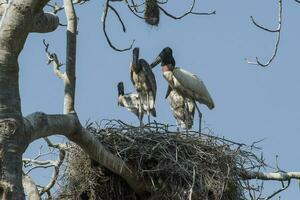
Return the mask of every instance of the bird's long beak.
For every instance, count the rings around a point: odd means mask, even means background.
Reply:
[[[161,58],[159,55],[155,60],[150,66],[152,67],[150,68],[153,68],[161,62]]]
[[[132,59],[132,63],[135,67],[138,63],[139,57],[139,47],[138,49],[137,47],[133,49],[133,55],[132,53],[133,57]]]
[[[168,98],[169,95],[172,90],[171,86],[169,84],[167,90],[165,97],[165,99]]]

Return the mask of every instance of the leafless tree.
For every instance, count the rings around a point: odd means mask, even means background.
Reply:
[[[77,27],[77,18],[74,6],[76,4],[82,4],[87,1],[81,0],[64,0],[62,5],[53,4],[48,0],[11,0],[7,1],[1,1],[0,6],[1,23],[0,26],[0,199],[25,199],[24,190],[31,199],[40,199],[40,195],[46,193],[51,196],[50,191],[57,179],[58,171],[63,161],[66,151],[67,146],[58,144],[54,144],[45,137],[56,134],[63,135],[79,146],[93,159],[112,172],[123,178],[136,193],[141,194],[153,190],[152,185],[148,183],[141,182],[132,170],[126,165],[124,161],[107,150],[104,147],[95,136],[82,126],[78,117],[74,106],[75,94],[76,47]],[[46,54],[49,60],[49,64],[52,64],[54,73],[63,81],[65,87],[64,100],[64,109],[63,114],[48,114],[40,112],[36,112],[24,117],[21,111],[21,103],[19,89],[19,67],[18,58],[30,33],[48,33],[56,30],[59,25],[62,25],[56,13],[60,11],[64,11],[67,19],[66,32],[67,37],[66,42],[65,72],[60,69],[61,64],[57,55],[49,52],[49,45],[44,41]],[[39,161],[38,158],[34,159],[22,159],[22,155],[30,143],[40,138],[44,138],[50,147],[58,149],[59,153],[58,159],[53,161]],[[129,2],[126,0],[106,0],[103,18],[103,27],[104,33],[110,46],[116,50],[121,51],[129,48],[121,49],[117,48],[111,43],[106,31],[107,12],[111,11],[116,14],[124,30],[126,29],[118,13],[111,4],[114,3],[126,3],[130,11],[137,16],[144,19],[140,14],[146,11],[139,10],[145,2],[137,3],[133,0]],[[23,164],[29,166],[36,167],[54,167],[53,175],[48,185],[39,187],[33,182],[28,173],[22,171]],[[280,172],[267,174],[254,172],[245,175],[245,178],[252,178],[271,179],[283,181],[293,178],[299,179],[299,173],[286,173]],[[201,15],[206,15],[213,14],[216,12],[200,13],[194,11],[195,0],[193,0],[190,10],[180,16],[174,16],[163,8],[163,4],[168,3],[168,0],[160,2],[156,2],[159,10],[167,16],[176,19],[180,19],[190,14]],[[47,13],[43,11],[45,5],[53,8],[53,13]]]
[[[36,160],[26,159],[22,160],[22,155],[30,143],[38,139],[57,134],[63,135],[78,145],[93,159],[97,161],[108,169],[124,178],[129,185],[138,193],[142,193],[151,190],[151,186],[140,182],[134,173],[126,166],[125,162],[105,149],[101,143],[88,131],[82,126],[77,115],[74,107],[75,93],[75,82],[77,19],[74,7],[75,4],[82,4],[87,1],[81,0],[64,0],[62,5],[53,4],[48,0],[12,0],[8,1],[1,1],[0,8],[1,19],[0,32],[0,136],[0,199],[24,199],[24,188],[32,199],[39,199],[38,193],[47,193],[52,186],[57,176],[57,170],[61,164],[65,153],[64,147],[54,145],[48,140],[48,144],[60,150],[58,161],[40,162]],[[63,114],[50,115],[40,112],[35,112],[23,118],[21,110],[21,103],[18,84],[19,80],[18,75],[19,70],[18,57],[23,48],[29,34],[35,32],[40,34],[55,31],[60,24],[59,17],[55,14],[60,11],[65,11],[67,22],[66,58],[65,63],[66,67],[64,72],[59,69],[61,65],[56,54],[51,54],[48,49],[49,45],[45,42],[46,52],[50,63],[52,63],[54,72],[63,82],[65,86],[64,105],[64,110]],[[38,189],[28,175],[22,172],[22,168],[23,162],[37,167],[46,166],[51,166],[55,168],[53,178],[47,186]],[[113,2],[120,3],[126,3],[130,11],[137,15],[139,7],[133,0],[130,4],[127,0],[122,1],[112,0],[106,0],[103,21],[103,29],[109,43],[114,50],[120,50],[112,45],[105,31],[107,13],[112,10],[118,17],[125,32],[125,27],[118,12],[109,4]],[[178,17],[173,16],[161,7],[158,8],[170,17],[181,18],[189,14],[198,14],[193,11],[195,0],[193,0],[191,9],[186,13]],[[46,5],[53,8],[53,13],[45,13],[43,10]],[[168,3],[167,2],[156,2],[160,4]]]

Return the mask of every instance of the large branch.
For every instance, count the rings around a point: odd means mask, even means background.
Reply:
[[[34,19],[31,27],[29,31],[30,32],[45,33],[54,31],[58,26],[59,24],[59,17],[52,13],[45,13],[41,12],[37,14],[34,17]],[[8,6],[8,3],[0,3],[0,16],[2,16]]]
[[[30,32],[45,33],[51,32],[55,30],[59,25],[59,17],[56,15],[52,13],[44,13],[40,12],[42,13],[37,14],[34,18],[32,26],[30,30]]]
[[[32,180],[28,175],[23,174],[22,178],[22,182],[25,192],[30,200],[40,200],[40,197],[39,192],[36,185],[35,184]]]
[[[1,51],[8,52],[16,57],[20,53],[25,43],[28,34],[31,30],[34,18],[37,14],[42,12],[42,8],[49,0],[14,0],[9,2],[1,19],[0,28],[0,43]]]
[[[75,94],[76,74],[75,76],[76,56],[76,45],[77,23],[77,19],[72,0],[64,0],[64,4],[67,21],[67,41],[66,48],[67,46],[66,55],[66,75],[65,86],[64,107],[64,113],[66,114],[72,112],[70,111],[74,111]]]
[[[147,184],[142,181],[135,175],[134,171],[131,171],[124,161],[118,157],[114,155],[104,147],[100,141],[91,133],[84,128],[82,128],[76,114],[60,115],[47,115],[43,113],[38,112],[30,115],[25,118],[26,134],[28,134],[28,138],[30,138],[28,142],[29,143],[37,139],[49,136],[56,134],[60,134],[65,136],[72,141],[78,145],[93,159],[102,165],[102,166],[119,175],[129,184],[134,191],[140,194],[151,191],[152,189],[151,185]]]
[[[47,115],[44,113],[40,112],[36,112],[27,116],[24,121],[27,137],[28,139],[27,144],[29,144],[35,140],[37,139],[46,137],[55,134],[59,134],[64,135],[67,137],[71,134],[77,131],[80,126],[80,124],[76,115],[77,114],[59,115]]]
[[[283,181],[288,181],[292,179],[296,179],[300,180],[300,172],[269,172],[271,173],[253,171],[247,171],[246,173],[242,173],[240,177],[245,180],[252,179],[266,180]]]

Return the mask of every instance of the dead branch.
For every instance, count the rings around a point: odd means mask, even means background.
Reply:
[[[147,11],[146,9],[140,10],[139,8],[146,5],[146,0],[145,1],[138,4],[133,0],[129,3],[128,0],[124,0],[130,12],[134,14],[137,17],[144,20],[148,23],[152,25],[157,25],[159,22],[159,10],[160,10],[167,16],[173,19],[178,20],[183,18],[188,15],[211,15],[216,14],[216,11],[208,12],[194,12],[194,9],[196,0],[193,0],[191,6],[188,11],[179,16],[175,16],[170,13],[160,6],[161,5],[168,3],[168,0],[162,1],[155,1],[157,5],[157,9],[155,13],[156,17],[150,19],[149,21],[147,17],[146,17],[139,15],[143,13],[145,14]],[[106,30],[106,23],[108,14],[111,9],[116,16],[121,24],[123,32],[126,32],[126,28],[123,21],[120,16],[118,12],[114,7],[109,4],[111,2],[121,2],[121,0],[106,0],[102,17],[102,28],[106,39],[110,47],[115,50],[120,52],[130,50],[134,43],[134,39],[132,42],[130,46],[126,48],[121,49],[117,47],[112,43]],[[151,20],[155,20],[154,22]]]
[[[50,145],[54,148],[55,148],[59,149],[59,157],[55,162],[53,166],[53,172],[50,180],[49,183],[40,190],[40,195],[43,195],[45,193],[51,192],[50,191],[57,181],[59,174],[61,165],[63,164],[66,154],[66,148],[64,148],[60,147],[64,145],[60,144],[58,145]],[[49,139],[47,140],[52,144]]]
[[[44,38],[43,43],[45,47],[45,51],[48,59],[48,65],[52,63],[53,65],[53,71],[56,76],[60,79],[64,81],[65,81],[66,77],[65,73],[60,70],[60,67],[64,65],[60,63],[56,54],[57,53],[53,53],[49,52],[49,44],[47,43],[46,42]]]
[[[119,22],[120,22],[122,26],[123,32],[126,32],[126,29],[125,25],[120,16],[116,9],[110,5],[108,5],[109,7],[115,14],[119,20]]]
[[[29,159],[23,158],[23,163],[25,168],[31,167],[28,171],[24,173],[23,177],[28,177],[28,174],[34,170],[40,168],[53,168],[53,172],[51,177],[47,185],[43,186],[37,185],[38,188],[39,186],[39,195],[41,196],[46,193],[49,195],[47,196],[52,195],[50,191],[56,183],[60,172],[60,168],[64,161],[66,154],[68,148],[67,148],[66,144],[53,144],[48,138],[44,138],[44,139],[48,145],[50,151],[46,153],[42,153],[40,149],[38,156],[32,159]],[[55,160],[38,160],[43,156],[48,155],[51,153],[53,153],[54,149],[55,149],[59,151],[59,155],[57,159]]]
[[[65,9],[66,8],[62,5],[58,5],[56,2],[53,4],[48,3],[47,6],[51,8],[52,8],[52,12],[55,14],[60,11]],[[84,4],[89,1],[91,0],[74,0],[72,1],[74,5],[80,5]]]
[[[216,14],[216,11],[208,12],[200,13],[202,12],[195,12],[193,11],[194,9],[195,4],[196,0],[193,0],[192,4],[189,10],[181,15],[179,16],[175,16],[171,14],[163,8],[160,5],[159,7],[162,12],[163,10],[163,13],[167,16],[176,20],[181,19],[190,14],[195,15],[211,15]]]
[[[126,30],[125,26],[120,16],[116,10],[109,4],[110,0],[106,0],[106,2],[103,13],[102,22],[102,28],[106,39],[110,47],[115,50],[121,52],[126,51],[131,49],[133,45],[135,40],[133,40],[131,44],[128,48],[124,48],[122,49],[118,48],[114,45],[112,43],[106,31],[106,23],[107,17],[109,10],[112,10],[117,16],[122,26],[124,33]]]
[[[22,184],[24,188],[25,192],[30,200],[40,200],[40,197],[39,192],[37,186],[33,181],[30,176],[27,175],[23,173],[22,178]]]
[[[280,41],[281,30],[282,22],[282,0],[279,0],[278,19],[278,27],[275,29],[270,29],[258,24],[251,15],[251,20],[255,26],[265,31],[273,33],[276,33],[276,40],[272,56],[269,59],[266,63],[262,63],[258,58],[259,57],[256,57],[256,61],[251,61],[247,59],[245,59],[248,64],[257,65],[262,66],[260,67],[265,67],[269,66],[276,56],[277,54],[278,48]]]

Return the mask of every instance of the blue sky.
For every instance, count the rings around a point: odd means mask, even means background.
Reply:
[[[135,39],[135,46],[140,47],[140,56],[151,62],[163,47],[168,46],[172,47],[177,65],[199,76],[205,83],[215,103],[215,109],[211,111],[204,106],[200,106],[203,116],[203,127],[210,127],[216,135],[223,136],[229,139],[249,144],[255,141],[265,138],[261,145],[268,164],[275,165],[275,156],[279,155],[279,166],[286,171],[300,171],[299,146],[300,134],[300,96],[299,39],[300,29],[298,25],[300,14],[300,5],[291,0],[283,2],[283,19],[282,36],[278,54],[271,66],[267,68],[262,68],[244,63],[245,58],[254,59],[257,55],[262,61],[266,61],[271,56],[276,35],[258,29],[249,21],[252,14],[260,24],[264,24],[269,27],[277,27],[277,1],[244,0],[246,1],[230,0],[232,1],[201,1],[195,8],[199,11],[217,11],[217,15],[211,16],[189,16],[177,22],[161,14],[161,21],[158,27],[151,27],[135,17],[130,13],[123,2],[113,3],[119,11],[127,27],[127,34],[122,33],[121,26],[114,15],[109,15],[107,29],[113,43],[120,47],[126,47]],[[104,1],[92,1],[76,9],[79,19],[78,34],[77,68],[76,109],[83,124],[86,120],[99,121],[104,118],[117,118],[135,124],[139,124],[137,118],[123,108],[117,107],[117,91],[116,86],[119,81],[124,81],[126,91],[131,92],[133,88],[130,82],[128,67],[131,59],[131,51],[120,53],[113,50],[108,46],[102,30],[101,19]],[[65,27],[61,27],[53,33],[45,34],[31,34],[20,57],[20,87],[23,116],[39,110],[48,113],[61,113],[63,109],[63,84],[52,72],[51,67],[46,65],[46,56],[44,52],[43,39],[50,43],[50,51],[56,52],[63,63],[65,54]],[[158,112],[157,121],[175,124],[168,104],[164,98],[167,85],[161,74],[159,67],[154,70],[158,86],[157,101],[156,105]],[[297,182],[293,181],[289,189],[281,195],[283,199],[291,200],[297,198],[300,194]],[[179,3],[174,2],[165,7],[175,14],[181,14],[190,4]],[[36,153],[41,142],[35,142],[26,153],[26,157]],[[40,172],[35,175],[36,180],[43,182],[49,177],[49,173]],[[273,191],[280,184],[269,182],[267,191]],[[194,129],[198,127],[196,117]],[[62,14],[62,23],[66,22]]]

